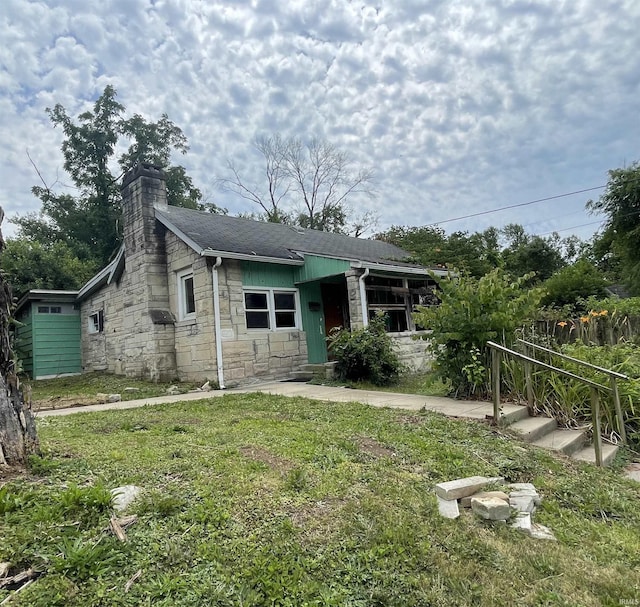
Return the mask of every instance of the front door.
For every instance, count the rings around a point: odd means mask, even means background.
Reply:
[[[329,338],[332,329],[339,327],[349,328],[348,304],[346,284],[343,282],[325,283],[321,285],[322,301],[323,305],[325,328],[325,333]]]

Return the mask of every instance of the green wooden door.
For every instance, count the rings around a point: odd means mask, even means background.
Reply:
[[[316,364],[327,362],[327,353],[326,338],[324,326],[324,319],[320,284],[316,282],[303,284],[299,286],[303,327],[306,333],[306,337],[308,354],[308,362]]]

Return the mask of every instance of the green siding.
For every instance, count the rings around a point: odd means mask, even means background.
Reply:
[[[300,294],[301,308],[303,326],[306,334],[308,353],[308,362],[317,364],[327,362],[327,354],[326,339],[324,325],[324,319],[322,311],[322,300],[320,284],[318,282],[300,285],[299,290]],[[320,303],[320,309],[316,311],[309,310],[309,302],[315,302]]]
[[[242,278],[243,286],[285,288],[294,288],[294,274],[297,267],[293,266],[255,262],[242,262]]]
[[[35,314],[33,316],[33,364],[32,377],[36,378],[46,376],[81,372],[81,327],[79,314]]]
[[[345,273],[351,266],[351,262],[340,259],[335,259],[311,255],[305,255],[305,261],[304,266],[295,267],[295,281],[297,283],[315,280],[321,278]]]
[[[17,320],[22,324],[16,328],[16,353],[22,364],[23,369],[29,376],[33,377],[33,341],[32,316],[28,312],[21,314]]]

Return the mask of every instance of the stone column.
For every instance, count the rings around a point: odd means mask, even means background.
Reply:
[[[345,272],[350,320],[350,329],[356,329],[364,327],[359,278],[363,275],[364,270],[358,269],[352,269]]]
[[[169,304],[168,274],[164,230],[156,221],[154,208],[167,208],[165,178],[161,168],[147,164],[139,164],[125,175],[122,186],[125,258],[125,284],[123,332],[124,338],[124,371],[126,375],[146,378],[157,381],[172,379],[177,375],[175,351],[175,330]]]

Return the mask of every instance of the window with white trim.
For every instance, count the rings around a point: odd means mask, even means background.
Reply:
[[[195,303],[194,278],[192,268],[184,271],[177,273],[178,289],[178,314],[179,320],[184,320],[195,319],[196,308]]]
[[[294,289],[244,289],[244,302],[246,323],[247,329],[275,330],[296,329],[300,327],[299,314],[298,292]]]
[[[104,331],[104,314],[103,310],[99,310],[90,314],[88,318],[88,334],[96,334]]]

